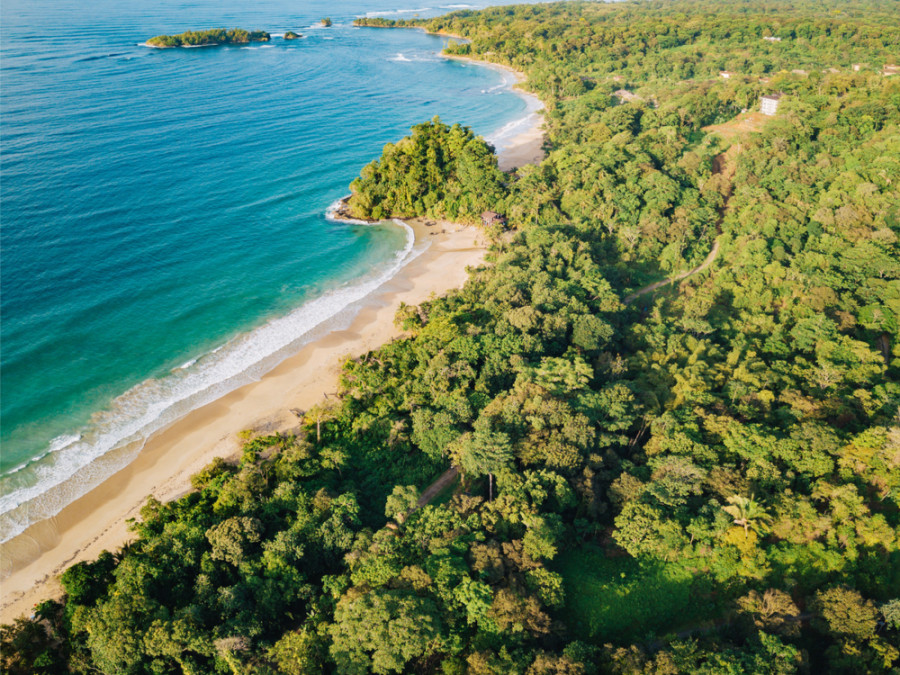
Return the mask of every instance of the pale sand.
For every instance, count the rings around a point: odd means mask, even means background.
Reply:
[[[409,221],[416,232],[416,247],[427,246],[426,250],[399,271],[397,275],[368,296],[347,330],[335,331],[306,346],[260,379],[192,412],[150,438],[135,461],[62,510],[56,517],[35,524],[1,547],[0,622],[6,623],[23,614],[29,615],[36,602],[62,595],[57,576],[75,562],[95,559],[103,550],[115,551],[132,538],[126,520],[137,517],[149,494],[165,502],[190,491],[190,477],[217,457],[230,457],[239,452],[238,432],[248,429],[270,432],[292,429],[299,423],[291,408],[307,409],[337,391],[339,367],[346,358],[361,355],[402,334],[392,323],[400,302],[413,305],[463,285],[467,277],[467,268],[483,263],[486,245],[477,229],[442,223],[427,228],[421,220]],[[542,160],[543,133],[538,124],[512,140],[500,155],[500,166],[506,170]]]
[[[508,148],[501,153],[498,159],[499,167],[504,172],[530,164],[537,165],[546,157],[543,149],[544,139],[544,134],[541,126],[534,126],[513,138]]]

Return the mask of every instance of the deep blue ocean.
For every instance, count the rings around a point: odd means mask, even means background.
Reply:
[[[262,374],[302,343],[306,334],[392,274],[408,248],[407,232],[396,225],[354,226],[328,221],[326,210],[385,143],[402,137],[412,125],[439,115],[444,121],[465,123],[502,146],[504,130],[526,115],[526,103],[509,91],[508,75],[438,57],[445,39],[412,30],[356,29],[350,23],[358,15],[404,16],[440,14],[465,5],[424,6],[402,0],[344,2],[121,0],[4,0],[0,6],[0,312],[2,387],[0,430],[0,541],[55,512],[131,459],[149,434],[189,411]],[[139,45],[151,36],[215,27],[267,30],[275,36],[267,45],[158,50]],[[288,29],[304,34],[304,40],[285,41],[279,37]],[[328,29],[314,25],[327,14],[335,23]]]

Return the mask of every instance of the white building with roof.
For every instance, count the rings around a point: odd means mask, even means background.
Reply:
[[[780,94],[771,94],[760,97],[760,112],[766,115],[773,116],[776,114],[782,95]]]

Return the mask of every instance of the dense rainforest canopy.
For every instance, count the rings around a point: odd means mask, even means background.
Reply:
[[[900,15],[893,1],[674,0],[670,2],[570,3],[497,8],[421,21],[420,26],[467,37],[450,51],[515,66],[546,103],[547,160],[504,176],[487,146],[467,129],[433,120],[392,146],[354,182],[353,209],[368,216],[447,215],[469,220],[485,203],[507,216],[509,232],[496,231],[488,265],[472,272],[465,288],[397,315],[409,336],[344,365],[341,400],[308,412],[293,435],[249,436],[239,464],[218,461],[194,478],[195,491],[168,505],[150,500],[134,527],[138,539],[124,550],[70,568],[62,578],[67,597],[2,630],[2,665],[9,673],[390,673],[567,675],[662,673],[890,673],[900,668],[900,383],[900,78],[881,74],[900,52]],[[420,490],[451,465],[461,469],[460,482],[417,509]],[[706,258],[711,264],[681,281],[641,294],[640,287],[696,266]],[[774,118],[752,115],[765,93],[783,93]]]

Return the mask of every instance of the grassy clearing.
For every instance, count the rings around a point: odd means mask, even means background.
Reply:
[[[768,121],[773,118],[756,111],[749,111],[739,115],[728,122],[704,127],[702,130],[708,133],[716,133],[729,142],[745,138],[748,134],[760,132]]]
[[[608,557],[599,547],[585,546],[564,552],[557,561],[556,568],[564,577],[566,600],[563,619],[579,638],[596,642],[629,642],[647,640],[696,626],[721,615],[722,610],[708,580],[675,563],[665,565],[640,562],[630,557]]]

